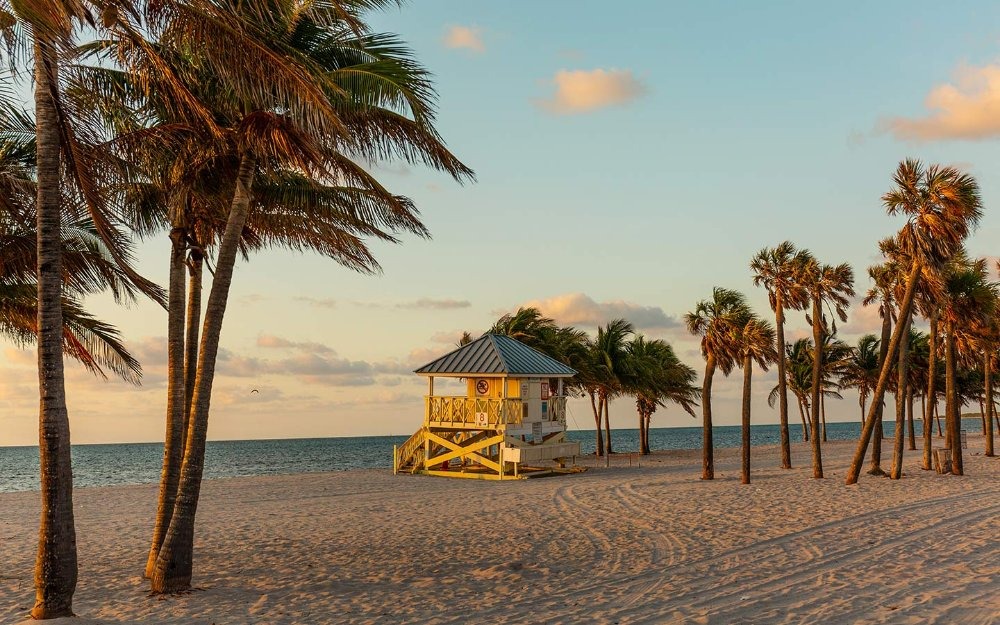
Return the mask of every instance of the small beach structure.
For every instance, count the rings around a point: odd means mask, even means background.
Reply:
[[[575,370],[512,338],[503,335],[487,334],[417,369],[415,373],[428,379],[423,426],[403,444],[394,448],[394,472],[421,473],[439,476],[487,479],[508,479],[548,473],[565,465],[567,459],[580,454],[580,443],[566,441],[566,400],[563,381],[575,375]],[[466,394],[458,396],[435,395],[435,378],[460,378],[466,381]]]

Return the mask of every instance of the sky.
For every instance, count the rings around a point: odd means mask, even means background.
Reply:
[[[557,321],[589,330],[615,317],[629,318],[645,336],[666,339],[699,374],[704,367],[696,338],[687,334],[680,319],[718,285],[743,291],[760,315],[770,316],[765,292],[753,286],[748,263],[757,250],[789,239],[829,263],[851,262],[859,295],[869,287],[865,268],[879,260],[876,243],[902,224],[884,213],[880,200],[900,159],[957,165],[978,178],[986,205],[985,219],[967,245],[974,256],[997,256],[1000,153],[1000,6],[973,2],[891,1],[872,3],[634,1],[613,6],[588,0],[422,1],[369,17],[374,30],[398,33],[433,73],[439,95],[438,128],[454,153],[477,172],[476,182],[461,185],[438,173],[396,162],[380,163],[373,170],[388,188],[414,198],[433,239],[403,238],[401,245],[372,244],[384,271],[377,277],[356,275],[323,258],[282,251],[263,252],[237,265],[223,335],[209,430],[211,440],[409,434],[421,425],[425,382],[411,371],[453,348],[462,330],[480,333],[504,313],[532,304]],[[67,392],[74,443],[162,441],[165,411],[166,313],[146,301],[123,309],[104,296],[87,301],[88,309],[120,328],[145,370],[141,388],[95,378],[73,362],[67,366]],[[37,380],[34,351],[0,343],[0,445],[29,445],[37,442]],[[717,425],[739,424],[740,380],[716,378],[712,408]],[[138,245],[139,270],[165,285],[168,243],[165,235]],[[856,303],[840,333],[850,342],[879,327],[877,313]],[[754,423],[778,422],[765,397],[777,380],[773,370],[755,375]],[[654,415],[654,427],[696,426],[698,422],[674,406]],[[858,419],[857,395],[827,405],[828,420]],[[612,425],[635,428],[636,414],[630,400],[612,403]],[[570,401],[570,428],[594,427],[587,403]],[[786,334],[789,341],[807,334],[804,315],[791,313]]]

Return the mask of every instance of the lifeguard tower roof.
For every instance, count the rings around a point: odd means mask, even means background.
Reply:
[[[417,374],[427,376],[438,375],[442,376],[457,375],[461,376],[536,377],[560,378],[574,376],[577,372],[573,369],[529,346],[508,336],[493,334],[487,334],[415,370]]]

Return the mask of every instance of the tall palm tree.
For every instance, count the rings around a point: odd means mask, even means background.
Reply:
[[[797,250],[791,242],[786,241],[773,248],[763,248],[751,261],[750,268],[754,275],[754,286],[764,286],[768,293],[770,306],[775,315],[776,341],[776,349],[778,356],[778,385],[780,432],[782,468],[791,469],[791,457],[788,424],[788,400],[787,395],[784,327],[786,309],[795,310],[803,310],[808,303],[808,295],[802,285],[802,270],[810,258],[809,252],[805,250]]]
[[[0,33],[9,66],[18,68],[23,61],[34,81],[34,155],[36,236],[37,334],[39,381],[39,440],[41,493],[41,516],[35,574],[36,599],[30,615],[39,620],[72,615],[72,602],[77,580],[77,558],[72,497],[72,475],[69,425],[63,368],[64,328],[63,259],[61,247],[63,199],[70,194],[81,201],[90,213],[95,227],[111,254],[147,293],[154,294],[157,287],[135,275],[127,265],[129,258],[127,242],[106,213],[107,205],[97,171],[102,161],[92,142],[82,138],[67,109],[59,105],[62,61],[76,28],[82,21],[97,29],[103,26],[97,14],[113,15],[122,3],[115,0],[33,0],[29,2],[3,2],[0,6]]]
[[[775,349],[778,354],[778,380],[779,418],[781,434],[781,466],[785,469],[792,469],[792,457],[791,444],[788,437],[788,391],[785,379],[785,310],[804,310],[809,302],[809,296],[802,285],[802,270],[811,258],[807,250],[797,250],[790,241],[785,241],[772,248],[763,248],[750,262],[750,270],[754,273],[753,280],[754,286],[763,286],[767,291],[768,300],[774,313],[774,326],[777,330]]]
[[[750,484],[750,430],[752,369],[755,362],[763,371],[767,371],[767,366],[777,360],[774,338],[775,330],[769,323],[753,315],[742,327],[735,328],[737,334],[735,338],[740,358],[740,366],[743,370],[742,417],[742,467],[741,480],[743,484]]]
[[[907,160],[900,164],[894,176],[894,188],[883,196],[883,202],[889,215],[903,214],[908,220],[896,238],[911,262],[905,283],[905,291],[899,307],[899,317],[906,318],[910,313],[918,284],[922,279],[932,284],[941,280],[936,271],[943,262],[958,250],[971,229],[977,225],[981,216],[982,202],[978,185],[974,178],[953,167],[931,166],[925,169],[919,161]],[[870,409],[856,450],[847,474],[846,483],[854,485],[857,481],[874,428],[874,410]],[[873,406],[881,404],[889,381],[891,362],[895,359],[903,331],[897,325],[890,340],[888,351],[873,397]]]
[[[703,416],[703,468],[702,479],[709,480],[714,479],[714,458],[711,403],[712,381],[717,368],[728,377],[739,357],[738,345],[734,338],[738,335],[738,329],[744,327],[753,315],[743,294],[733,290],[715,287],[711,299],[698,302],[694,310],[685,315],[686,327],[690,333],[701,337],[701,351],[706,363],[701,397]]]
[[[834,313],[844,322],[847,318],[846,310],[854,294],[853,283],[853,271],[847,263],[835,266],[820,263],[813,258],[806,266],[803,273],[803,282],[812,302],[811,321],[813,328],[814,355],[813,362],[820,364],[813,369],[811,418],[812,430],[812,458],[814,478],[823,478],[823,474],[820,436],[817,435],[820,427],[820,407],[822,388],[822,375],[824,332],[823,305],[830,305]]]
[[[284,66],[251,74],[231,71],[218,77],[224,88],[198,91],[220,121],[223,154],[235,165],[228,212],[216,254],[216,268],[204,315],[191,410],[174,510],[155,563],[151,585],[154,592],[176,592],[190,587],[195,513],[200,490],[208,416],[221,328],[242,233],[250,215],[255,184],[276,168],[289,168],[323,181],[341,178],[371,180],[350,158],[371,161],[398,158],[444,170],[460,180],[470,178],[472,172],[446,150],[433,128],[433,89],[426,73],[394,37],[370,34],[362,21],[363,10],[385,2],[327,2],[301,7],[297,3],[256,0],[222,4],[208,24],[177,18],[167,23],[159,40],[178,43],[216,29],[221,42],[231,32],[252,37],[251,64],[263,70],[266,58],[284,59]],[[359,63],[393,73],[392,80],[381,80],[358,68]],[[412,214],[405,225],[397,216],[391,225],[422,233],[423,227]],[[198,53],[235,61],[232,49],[201,49]],[[365,222],[373,216],[368,212],[352,216],[356,222]],[[245,68],[247,51],[240,50],[237,64]]]

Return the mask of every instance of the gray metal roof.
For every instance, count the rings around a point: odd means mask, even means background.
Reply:
[[[531,377],[570,377],[576,374],[575,370],[521,342],[503,335],[487,334],[472,342],[459,348],[416,370],[416,374],[429,375],[435,374],[471,376],[478,375],[500,375]]]

